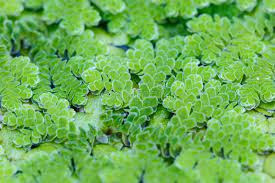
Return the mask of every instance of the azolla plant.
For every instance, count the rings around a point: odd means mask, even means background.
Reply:
[[[275,183],[275,33],[275,0],[0,0],[0,183],[161,183]]]

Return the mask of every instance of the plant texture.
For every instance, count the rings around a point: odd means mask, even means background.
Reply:
[[[275,183],[275,0],[0,0],[0,183],[123,183]]]

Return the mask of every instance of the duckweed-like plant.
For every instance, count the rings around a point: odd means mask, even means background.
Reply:
[[[270,0],[24,0],[0,0],[0,182],[7,183],[90,183],[186,183],[271,183],[275,181],[275,34],[275,2]]]

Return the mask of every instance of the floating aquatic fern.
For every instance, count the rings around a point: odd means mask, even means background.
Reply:
[[[0,0],[0,182],[53,182],[62,183],[89,182],[126,183],[131,182],[162,183],[191,182],[214,183],[218,182],[273,183],[275,176],[274,158],[275,140],[275,93],[274,30],[275,24],[274,7],[275,3],[271,0],[108,0]]]

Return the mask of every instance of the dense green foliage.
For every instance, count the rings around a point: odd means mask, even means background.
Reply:
[[[275,0],[0,0],[0,182],[7,183],[79,183],[97,182],[112,183],[209,183],[271,183],[275,181]]]

